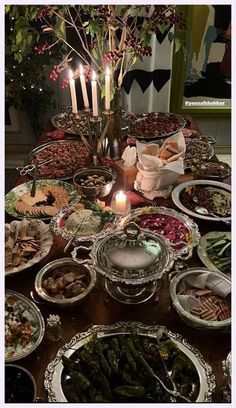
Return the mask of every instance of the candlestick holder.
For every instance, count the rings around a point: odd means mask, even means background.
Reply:
[[[72,112],[74,117],[76,120],[81,119],[81,116],[79,112],[75,113]]]
[[[107,116],[111,115],[110,116],[114,114],[114,111],[110,109],[108,110],[103,110],[102,114]]]
[[[94,116],[90,117],[90,122],[94,123],[98,123],[102,121],[102,118],[99,116]]]
[[[89,115],[91,111],[90,107],[84,107],[82,111],[86,114],[89,113]]]

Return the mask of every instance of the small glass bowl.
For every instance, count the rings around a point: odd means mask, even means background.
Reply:
[[[128,197],[125,192],[121,191],[117,191],[113,194],[112,198],[111,203],[110,205],[113,211],[118,215],[127,215],[131,209],[131,203]]]

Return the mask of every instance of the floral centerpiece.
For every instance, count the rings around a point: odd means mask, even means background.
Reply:
[[[147,5],[143,6],[135,5],[30,5],[7,5],[6,10],[10,17],[12,26],[10,37],[12,43],[11,51],[16,59],[20,64],[30,49],[38,55],[52,54],[60,45],[60,60],[52,67],[49,77],[54,82],[58,80],[60,73],[62,78],[61,89],[66,88],[70,83],[70,91],[74,80],[80,76],[84,104],[88,106],[87,87],[83,85],[85,80],[90,81],[93,70],[96,75],[99,101],[105,98],[103,106],[109,111],[111,107],[115,113],[120,111],[119,101],[124,77],[138,59],[152,55],[152,49],[150,43],[152,36],[158,32],[168,32],[168,38],[170,42],[174,42],[175,51],[185,47],[180,38],[169,29],[175,24],[179,32],[186,29],[184,20],[182,15],[177,13],[175,5]],[[67,69],[69,65],[73,70],[69,81]],[[112,122],[120,127],[120,121],[116,118]],[[99,113],[93,102],[93,112]],[[93,91],[93,80],[92,84],[92,95],[97,96]],[[113,126],[113,133],[116,133],[115,126]],[[77,107],[74,102],[74,113]],[[62,73],[65,72],[64,79]]]

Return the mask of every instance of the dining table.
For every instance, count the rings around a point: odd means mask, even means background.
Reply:
[[[138,322],[148,325],[159,325],[164,326],[172,332],[181,334],[187,341],[200,352],[204,359],[212,368],[215,378],[216,385],[212,397],[212,402],[223,402],[224,375],[222,365],[231,349],[231,333],[218,330],[200,330],[186,325],[177,314],[172,305],[169,289],[170,282],[168,276],[162,281],[162,286],[157,293],[145,302],[138,304],[125,304],[114,299],[104,290],[104,277],[98,276],[95,287],[83,303],[67,308],[59,308],[43,301],[35,294],[34,283],[36,274],[42,267],[53,260],[70,257],[72,248],[64,255],[63,249],[68,242],[61,237],[53,233],[53,244],[48,255],[37,264],[12,276],[6,276],[5,283],[5,288],[19,292],[37,304],[45,320],[52,314],[58,314],[61,320],[62,336],[58,341],[52,341],[45,335],[40,345],[30,355],[16,362],[29,370],[35,379],[39,401],[47,401],[47,393],[44,386],[44,376],[47,366],[55,357],[59,349],[77,333],[83,332],[94,325],[110,325],[114,323],[123,321]],[[201,236],[211,231],[230,231],[230,226],[222,222],[208,221],[198,218],[194,220],[198,225]],[[197,254],[197,248],[195,247],[191,258],[185,261],[189,268],[204,266]],[[155,205],[179,210],[174,204],[171,197],[165,198],[155,198]],[[37,143],[39,145],[49,140],[48,134],[54,129],[49,121]],[[188,116],[188,127],[196,131],[196,136],[202,134],[194,120]],[[196,176],[189,172],[179,177],[177,183],[192,180]],[[109,205],[114,191],[119,189],[123,186],[116,183],[111,192],[104,201]],[[27,175],[18,177],[17,185],[33,179]],[[5,222],[10,222],[14,219],[6,213]],[[211,160],[217,161],[215,154]]]

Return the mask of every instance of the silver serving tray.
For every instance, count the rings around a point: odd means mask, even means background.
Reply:
[[[185,140],[186,145],[186,149],[184,161],[184,165],[185,169],[190,168],[193,164],[194,166],[194,161],[195,159],[199,159],[200,161],[205,160],[210,160],[213,156],[215,153],[213,147],[208,142],[197,139],[192,139],[190,138]],[[188,151],[188,145],[191,146],[191,143],[194,147],[194,155],[190,154]],[[202,153],[201,145],[205,149],[205,153]]]
[[[71,107],[65,107],[63,110],[57,113],[52,117],[51,118],[51,122],[54,127],[59,130],[63,130],[66,133],[72,135],[79,135],[79,131],[73,131],[65,127],[61,127],[59,123],[58,124],[58,119],[62,119],[69,113],[71,113],[72,109]],[[80,131],[84,136],[88,136],[89,134],[88,129],[86,132],[85,130],[87,126],[87,123],[86,118],[90,118],[92,117],[90,112],[85,113],[84,111],[79,111],[79,115],[81,115],[81,120],[82,118],[84,122],[84,125],[82,125]],[[122,132],[127,132],[129,128],[129,124],[130,122],[128,117],[128,113],[124,110],[122,110],[121,129]],[[79,119],[77,119],[79,123]]]
[[[205,320],[201,319],[187,311],[180,303],[177,294],[178,286],[182,279],[194,277],[192,276],[196,275],[210,273],[214,274],[219,277],[228,284],[231,284],[231,279],[223,273],[219,272],[210,271],[209,269],[205,268],[198,267],[194,267],[189,269],[185,271],[180,272],[171,280],[169,290],[173,306],[179,316],[187,325],[196,329],[207,330],[216,330],[229,331],[231,324],[231,318],[226,320],[218,321],[213,321]],[[214,288],[212,290],[214,293]]]
[[[196,175],[199,177],[203,177],[208,179],[217,180],[222,180],[230,176],[231,174],[231,168],[227,163],[223,162],[218,162],[206,161],[201,164],[196,170]],[[218,174],[213,174],[209,171],[211,171],[211,166],[214,165],[215,167],[219,172]],[[224,174],[219,173],[222,171]]]
[[[191,180],[193,181],[188,181],[180,184],[173,189],[172,194],[172,199],[174,203],[179,209],[187,214],[192,217],[199,218],[199,219],[217,222],[223,221],[221,222],[227,222],[231,220],[231,216],[229,217],[224,217],[214,218],[213,216],[209,215],[203,215],[188,209],[182,203],[180,198],[181,194],[181,193],[186,187],[190,186],[199,185],[212,186],[220,188],[229,192],[231,192],[231,186],[227,184],[221,182],[209,180]]]
[[[36,154],[43,151],[44,150],[53,145],[66,144],[81,144],[81,142],[80,140],[70,139],[62,139],[64,140],[60,140],[48,142],[34,148],[28,155],[25,162],[26,165],[31,164],[31,162],[34,158],[35,154]],[[72,174],[68,174],[67,176],[65,176],[57,179],[64,181],[62,180],[67,180],[72,179],[75,173],[74,171]],[[30,172],[27,173],[32,177],[34,176],[34,171],[32,171]],[[44,179],[48,178],[48,176],[42,177],[44,176],[40,176],[40,179]],[[82,167],[86,164],[85,163],[82,165],[78,165],[78,168]]]
[[[174,115],[182,120],[181,126],[174,131],[167,133],[166,133],[159,135],[156,134],[152,135],[135,135],[130,132],[128,134],[129,137],[142,140],[146,140],[146,141],[158,139],[166,138],[178,132],[184,127],[185,127],[187,122],[186,121],[181,115],[175,114]],[[132,129],[132,125],[136,124],[138,122],[142,121],[142,119],[145,119],[148,115],[148,113],[140,114],[138,114],[140,116],[137,118],[134,116],[137,114],[132,113],[130,113],[130,120],[131,124],[130,126],[130,130]],[[155,114],[158,118],[158,116],[160,113],[161,112],[156,112]]]
[[[72,113],[72,108],[70,107],[64,107],[61,111],[57,112],[54,116],[51,117],[51,122],[54,127],[59,130],[63,130],[64,132],[69,134],[72,135],[79,135],[79,130],[85,136],[89,135],[88,130],[88,128],[86,133],[85,130],[87,127],[87,122],[86,118],[89,117],[89,112],[85,113],[84,111],[79,111],[79,116],[81,117],[75,120],[78,122],[78,128],[79,126],[78,132],[76,131],[71,130],[65,127],[61,127],[59,123],[58,122],[59,119],[63,119],[64,117],[70,113]],[[79,120],[81,122],[82,120],[82,125],[80,128],[79,124]]]
[[[54,233],[59,236],[66,240],[69,240],[75,235],[64,228],[62,228],[58,225],[63,218],[67,211],[68,211],[74,208],[73,204],[68,206],[64,207],[63,207],[59,213],[54,217],[53,217],[51,221],[50,226]],[[110,233],[116,228],[117,218],[116,218],[111,222],[106,225],[103,226],[102,230],[94,234],[85,236],[78,236],[73,239],[74,246],[82,242],[88,242],[93,243],[96,239],[100,238],[100,239],[107,235],[109,233]]]
[[[151,206],[149,207],[144,207],[136,209],[131,211],[127,216],[121,217],[117,225],[117,228],[123,228],[126,224],[130,222],[134,222],[140,216],[147,215],[151,214],[166,215],[170,216],[180,221],[189,231],[191,235],[191,239],[189,243],[182,241],[181,243],[186,245],[180,249],[175,249],[175,244],[169,241],[170,244],[177,253],[179,258],[185,259],[189,259],[192,255],[193,249],[198,243],[201,237],[198,226],[195,222],[186,215],[178,212],[170,208],[162,207],[157,207]],[[155,235],[155,231],[150,231],[153,232]],[[180,242],[177,242],[178,245]]]
[[[48,393],[48,402],[67,402],[61,386],[61,378],[63,369],[62,358],[63,355],[70,357],[74,352],[80,348],[90,340],[95,333],[100,338],[122,334],[128,334],[135,330],[140,335],[154,337],[154,338],[159,337],[165,332],[177,346],[193,363],[197,371],[199,378],[199,393],[195,402],[211,402],[212,398],[212,393],[216,385],[215,382],[215,378],[211,367],[206,363],[198,350],[192,346],[179,334],[173,333],[163,326],[151,325],[145,325],[139,322],[119,322],[115,324],[106,326],[102,325],[94,326],[87,331],[82,333],[77,333],[70,341],[60,348],[55,358],[47,367],[44,378],[44,385]]]
[[[38,347],[42,340],[44,335],[45,329],[45,325],[44,320],[40,311],[36,305],[23,295],[17,292],[10,290],[6,289],[5,294],[6,295],[11,295],[13,296],[23,303],[24,303],[28,310],[32,311],[31,312],[34,316],[37,321],[39,334],[37,339],[33,345],[28,349],[24,350],[24,348],[22,349],[22,353],[11,357],[6,357],[5,355],[5,362],[11,362],[19,360],[29,355],[30,354]]]

